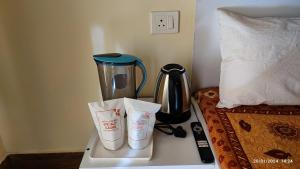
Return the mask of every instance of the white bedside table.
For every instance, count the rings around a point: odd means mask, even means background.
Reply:
[[[198,121],[196,116],[192,105],[191,110],[192,117],[186,122],[181,124],[187,132],[186,138],[179,138],[172,136],[167,135],[155,130],[153,138],[154,139],[153,154],[151,161],[127,161],[121,164],[117,162],[111,161],[99,161],[90,158],[92,150],[86,150],[83,157],[80,167],[80,169],[100,169],[123,168],[129,168],[127,169],[136,168],[148,168],[155,169],[153,168],[162,169],[180,169],[184,168],[193,169],[214,169],[218,168],[215,163],[207,164],[201,162],[200,158],[195,142],[190,126],[190,122]],[[93,141],[93,138],[97,137],[97,133],[96,128],[93,133],[87,146],[87,148],[90,147]],[[199,120],[202,121],[203,119]]]

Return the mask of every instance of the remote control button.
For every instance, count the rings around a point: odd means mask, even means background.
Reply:
[[[195,125],[193,129],[193,130],[199,134],[203,131],[202,127],[198,126],[200,125]]]

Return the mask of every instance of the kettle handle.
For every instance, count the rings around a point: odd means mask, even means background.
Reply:
[[[169,75],[169,105],[173,105],[171,106],[170,107],[170,112],[171,112],[175,114],[181,113],[182,109],[182,100],[181,102],[182,94],[182,86],[180,80],[180,76],[178,71],[172,71]]]
[[[142,80],[137,89],[136,92],[137,97],[140,95],[141,91],[145,85],[147,78],[147,74],[146,69],[144,65],[140,59],[138,58],[137,57],[136,64],[142,71],[143,76]]]

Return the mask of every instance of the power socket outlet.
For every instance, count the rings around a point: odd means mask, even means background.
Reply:
[[[179,11],[155,11],[151,12],[151,33],[153,34],[172,33],[178,33],[179,31],[178,26],[179,28]]]

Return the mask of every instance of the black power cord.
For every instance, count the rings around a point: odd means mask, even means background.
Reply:
[[[168,135],[174,135],[176,137],[185,138],[187,133],[186,132],[183,128],[182,126],[179,126],[175,128],[169,124],[163,123],[156,123],[154,126],[154,128]]]

